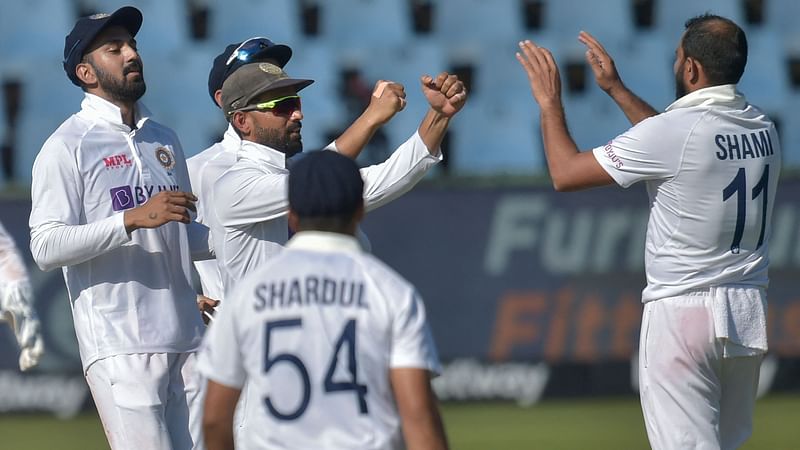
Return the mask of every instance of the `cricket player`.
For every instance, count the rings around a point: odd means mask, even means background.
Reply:
[[[301,129],[303,116],[299,92],[314,80],[292,79],[280,67],[267,63],[253,63],[240,67],[223,84],[221,99],[225,116],[242,139],[237,162],[218,179],[214,186],[214,212],[221,229],[211,227],[226,294],[247,273],[262,265],[278,253],[288,239],[286,180],[289,172],[286,166],[286,159],[302,151]],[[430,106],[417,131],[383,163],[362,169],[365,185],[364,196],[367,209],[379,207],[410,190],[441,158],[439,147],[451,119],[466,103],[466,91],[463,84],[456,76],[443,73],[436,77],[422,76],[421,84]],[[378,86],[375,96],[385,95]],[[404,99],[397,95],[396,103],[403,103]]]
[[[276,449],[447,449],[447,443],[430,378],[440,370],[436,349],[426,320],[424,304],[412,285],[374,257],[362,250],[353,235],[364,212],[364,183],[354,161],[333,151],[314,152],[295,164],[288,178],[289,224],[296,233],[283,251],[243,279],[208,331],[200,359],[201,372],[209,379],[203,421],[208,450],[234,449],[232,424],[235,404],[246,380],[249,409],[247,421],[259,425],[246,428],[241,448]]]
[[[647,284],[642,297],[644,307],[639,354],[640,395],[648,436],[653,449],[732,449],[741,446],[750,436],[760,363],[767,348],[766,315],[768,252],[773,206],[781,163],[781,151],[774,123],[735,88],[747,64],[747,42],[743,30],[731,20],[713,15],[702,15],[689,20],[677,47],[674,67],[677,99],[661,115],[627,89],[621,81],[610,57],[592,36],[583,32],[579,38],[587,47],[587,57],[597,81],[626,114],[635,127],[589,152],[579,152],[567,130],[558,69],[550,52],[529,41],[521,42],[517,58],[528,75],[534,98],[540,107],[542,136],[551,177],[556,190],[569,191],[615,183],[625,188],[639,181],[646,183],[651,205],[646,240],[645,260]]]
[[[0,321],[7,321],[12,328],[20,348],[19,366],[22,371],[26,371],[36,366],[44,352],[44,346],[38,317],[31,303],[32,291],[27,270],[14,240],[0,222]]]
[[[241,139],[230,123],[222,140],[187,160],[187,165],[194,193],[198,198],[196,221],[216,229],[220,228],[214,221],[215,216],[210,211],[206,212],[214,203],[213,186],[217,179],[236,162],[236,155],[241,145]],[[405,93],[401,85],[380,80],[376,84],[376,89],[369,105],[361,116],[338,138],[326,148],[356,158],[375,132],[405,106]],[[232,73],[245,64],[256,62],[267,62],[283,68],[292,57],[292,48],[282,44],[276,44],[264,37],[253,37],[239,43],[228,45],[223,52],[214,59],[209,75],[208,83],[209,93],[216,106],[221,107],[222,84]],[[213,299],[223,299],[224,293],[221,274],[216,260],[194,261],[205,295]],[[379,88],[382,95],[376,95]]]
[[[190,222],[189,213],[195,206],[181,145],[173,131],[154,121],[140,99],[146,90],[142,63],[134,38],[142,23],[141,11],[125,6],[110,14],[99,14],[79,19],[65,41],[63,66],[70,81],[86,93],[80,111],[68,118],[45,142],[34,163],[32,183],[31,252],[42,270],[63,269],[84,372],[112,449],[192,449],[199,440],[190,435],[190,423],[200,420],[199,381],[195,374],[195,354],[205,329],[196,305],[196,295],[190,283],[190,255],[209,257],[208,228]]]

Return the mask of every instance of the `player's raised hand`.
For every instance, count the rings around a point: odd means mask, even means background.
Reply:
[[[521,52],[516,53],[516,57],[526,72],[534,98],[541,108],[546,108],[561,105],[561,82],[558,68],[550,51],[543,47],[538,46],[530,40],[526,40],[519,43]]]
[[[613,60],[598,40],[585,31],[581,31],[577,39],[587,47],[585,55],[587,61],[593,72],[596,82],[601,89],[608,92],[617,87],[621,86],[622,83]]]
[[[406,94],[402,84],[384,80],[379,80],[376,84],[371,97],[370,102],[365,112],[368,116],[378,124],[382,125],[389,121],[396,113],[403,110],[406,104]]]
[[[428,75],[423,75],[420,80],[422,85],[422,90],[433,110],[447,117],[452,117],[463,108],[467,98],[467,92],[463,82],[455,75],[451,75],[446,72],[442,72],[434,78]]]
[[[198,198],[191,193],[176,191],[162,191],[149,199],[144,205],[125,211],[125,223],[126,229],[129,233],[138,228],[155,228],[169,222],[179,222],[188,224],[191,220],[189,216],[189,211],[196,211],[195,203]]]

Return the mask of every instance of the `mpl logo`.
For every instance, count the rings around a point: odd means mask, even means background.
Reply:
[[[122,186],[120,187],[111,188],[110,192],[112,200],[112,209],[115,211],[120,211],[136,207],[133,194],[130,186]]]
[[[121,154],[117,155],[111,155],[113,156],[103,158],[106,169],[113,169],[127,167],[129,167],[134,163],[130,160],[129,160],[126,154]]]

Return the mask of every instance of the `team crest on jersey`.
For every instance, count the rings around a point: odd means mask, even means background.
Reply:
[[[155,153],[156,157],[160,164],[168,171],[173,169],[175,165],[175,159],[173,154],[169,148],[163,146],[156,148]]]

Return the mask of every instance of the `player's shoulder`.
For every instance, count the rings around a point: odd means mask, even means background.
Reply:
[[[365,252],[354,253],[350,256],[357,265],[362,269],[366,276],[375,281],[375,285],[379,290],[384,291],[388,295],[392,295],[400,293],[406,294],[415,291],[413,284],[387,264],[372,254]]]
[[[65,156],[66,154],[73,155],[81,147],[84,137],[94,128],[95,123],[82,117],[77,114],[73,114],[62,123],[45,141],[42,146],[39,157],[46,156]]]

